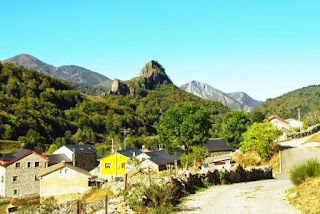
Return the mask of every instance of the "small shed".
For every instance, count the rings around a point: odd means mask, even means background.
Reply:
[[[233,151],[233,149],[227,145],[227,143],[224,139],[220,138],[210,138],[206,144],[205,143],[205,147],[209,152],[211,156],[215,156],[220,155],[227,154]]]

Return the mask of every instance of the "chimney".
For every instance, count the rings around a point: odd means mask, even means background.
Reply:
[[[134,153],[133,151],[133,157],[137,156],[136,155],[135,151]]]
[[[75,165],[75,149],[73,149],[72,157],[72,161],[74,167]]]
[[[161,144],[159,144],[159,150],[163,150],[163,145]]]

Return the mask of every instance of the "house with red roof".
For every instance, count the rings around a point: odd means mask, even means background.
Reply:
[[[13,154],[5,155],[0,156],[0,196],[5,197],[23,197],[32,195],[36,195],[40,193],[40,183],[36,176],[36,174],[39,170],[47,167],[49,160],[49,158],[34,151],[26,149],[21,151]]]

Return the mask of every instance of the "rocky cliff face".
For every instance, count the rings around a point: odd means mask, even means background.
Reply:
[[[111,94],[126,95],[130,94],[132,95],[136,95],[140,94],[146,89],[154,89],[157,85],[164,84],[172,84],[172,82],[168,76],[166,75],[165,70],[157,61],[153,60],[149,62],[141,69],[140,76],[127,81],[122,81],[117,79],[113,80],[111,90]]]
[[[201,97],[208,100],[215,100],[220,102],[224,105],[230,108],[235,110],[239,110],[247,112],[251,111],[255,106],[251,105],[255,100],[253,99],[248,95],[242,92],[241,96],[236,92],[237,93],[232,93],[233,96],[232,96],[217,89],[207,84],[202,83],[197,81],[191,81],[191,82],[184,85],[180,87],[182,89],[197,96]],[[239,99],[237,99],[233,98],[235,97]],[[246,102],[246,101],[250,101],[251,102]],[[260,101],[255,101],[258,102]]]

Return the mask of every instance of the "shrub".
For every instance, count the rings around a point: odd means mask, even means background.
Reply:
[[[290,178],[293,184],[298,185],[302,183],[309,177],[315,177],[320,175],[320,164],[319,160],[315,159],[311,159],[293,168],[290,172]]]
[[[249,152],[243,153],[239,151],[233,154],[232,160],[239,164],[243,167],[252,166],[257,166],[261,165],[261,158],[259,154],[255,151],[251,150]]]

